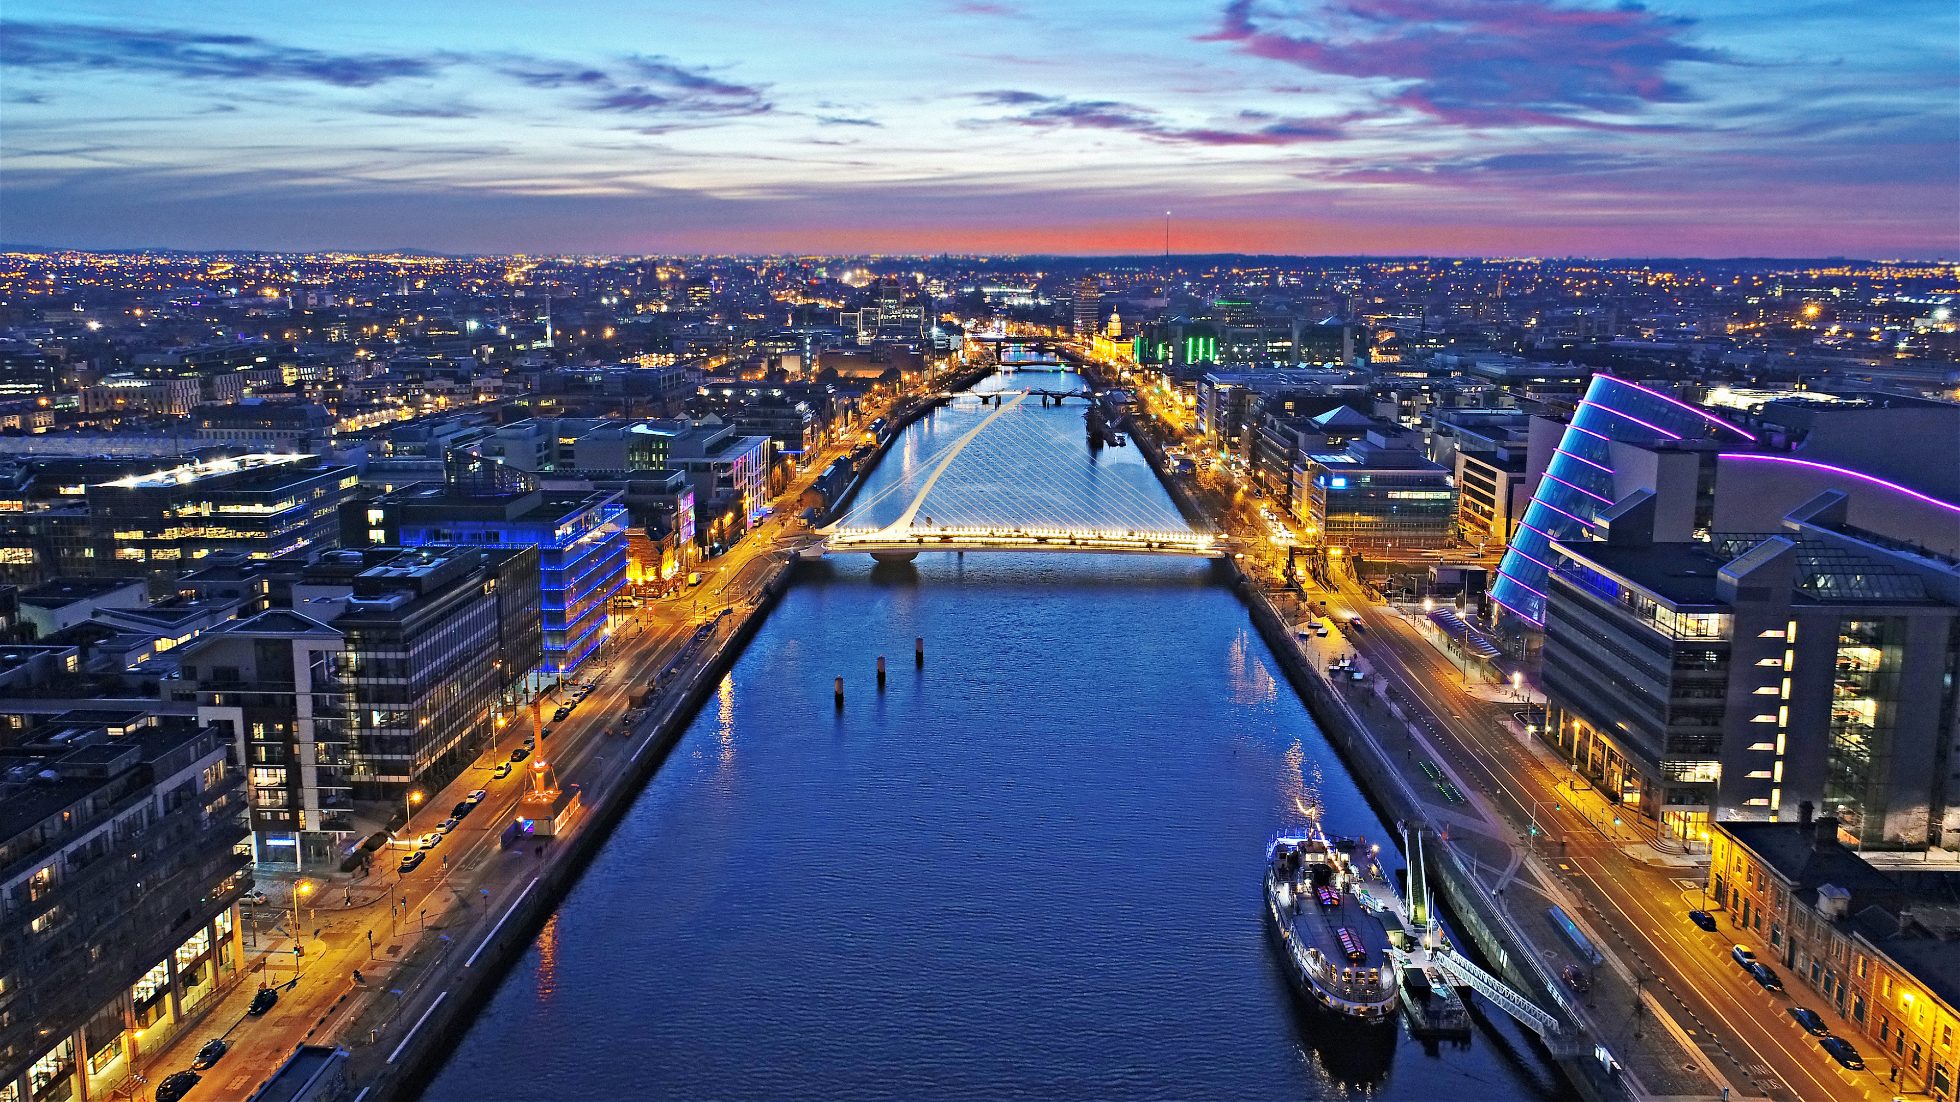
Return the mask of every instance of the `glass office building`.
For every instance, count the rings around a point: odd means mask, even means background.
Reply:
[[[1701,408],[1641,385],[1605,375],[1595,375],[1568,425],[1504,556],[1492,592],[1493,601],[1537,627],[1544,627],[1549,576],[1555,561],[1552,542],[1590,539],[1597,519],[1626,494],[1617,491],[1613,443],[1655,447],[1694,441],[1753,442],[1755,437]]]

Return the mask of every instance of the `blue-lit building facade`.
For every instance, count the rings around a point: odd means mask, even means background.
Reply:
[[[381,544],[416,547],[432,544],[507,548],[534,547],[539,553],[544,641],[542,674],[549,677],[575,672],[599,647],[607,637],[610,602],[626,582],[630,519],[617,491],[541,490],[495,495],[471,495],[445,484],[418,484],[349,507],[343,517],[343,543],[350,546]]]
[[[1722,446],[1749,445],[1755,437],[1708,411],[1645,386],[1606,375],[1594,376],[1552,455],[1536,491],[1506,551],[1492,589],[1492,599],[1507,612],[1540,629],[1544,627],[1551,574],[1559,560],[1552,546],[1555,541],[1581,541],[1594,536],[1601,517],[1634,489],[1652,488],[1660,460],[1652,452],[1671,453],[1683,460],[1684,478],[1712,482],[1714,453]],[[1638,469],[1626,469],[1635,449],[1647,449]]]

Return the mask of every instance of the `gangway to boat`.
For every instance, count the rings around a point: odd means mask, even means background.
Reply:
[[[1404,826],[1404,851],[1408,859],[1409,888],[1406,899],[1405,926],[1411,936],[1410,948],[1393,950],[1397,966],[1431,967],[1452,985],[1469,987],[1538,1035],[1555,1057],[1567,1057],[1583,1053],[1589,1046],[1571,1025],[1461,955],[1440,936],[1441,931],[1434,922],[1423,851],[1424,831],[1410,830]]]

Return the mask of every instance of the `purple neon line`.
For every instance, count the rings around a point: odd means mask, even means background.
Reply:
[[[1725,453],[1721,458],[1729,460],[1755,461],[1781,463],[1815,469],[1864,481],[1948,511],[1960,513],[1960,505],[1942,500],[1898,484],[1867,474],[1828,464],[1783,456],[1741,453]]]
[[[1580,405],[1587,405],[1646,427],[1671,439],[1680,440],[1681,435],[1617,409],[1589,399],[1582,399]]]
[[[1549,601],[1549,595],[1523,582],[1514,575],[1509,574],[1500,567],[1498,572],[1502,577],[1507,578],[1524,589]]]
[[[1614,504],[1612,500],[1592,492],[1547,472],[1542,476],[1608,505]]]
[[[1610,443],[1614,442],[1612,438],[1597,432],[1580,426],[1575,423],[1568,423],[1567,428],[1593,436],[1603,441]]]
[[[1707,410],[1637,383],[1611,376],[1597,376],[1611,382],[1626,386],[1664,401],[1697,415],[1713,423],[1719,427],[1732,430],[1754,443],[1758,439],[1755,435],[1726,421]]]
[[[1505,608],[1534,625],[1541,628],[1545,626],[1544,621],[1533,617],[1524,611],[1498,599],[1493,593],[1490,598],[1493,603]]]
[[[1563,455],[1610,474],[1616,473],[1612,468],[1587,459],[1561,447],[1555,449],[1555,453]]]
[[[1573,520],[1584,526],[1589,526],[1592,522],[1568,512],[1546,501],[1542,498],[1534,498],[1532,503],[1541,505]]]
[[[1518,547],[1513,544],[1508,550],[1525,558],[1550,571],[1556,569],[1549,564],[1523,551]]]
[[[1556,542],[1563,538],[1554,535],[1520,520],[1520,525],[1544,537],[1549,541]]]

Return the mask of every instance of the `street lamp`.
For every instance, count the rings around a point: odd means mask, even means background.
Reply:
[[[426,798],[424,792],[418,788],[405,794],[405,818],[404,827],[411,820],[416,806]]]
[[[1511,684],[1513,692],[1520,700],[1524,699],[1522,687],[1523,680],[1521,671],[1514,670],[1511,675]]]
[[[304,939],[303,929],[300,919],[300,906],[302,901],[311,894],[314,887],[313,882],[302,879],[295,882],[293,892],[293,933],[296,946],[300,945]]]

